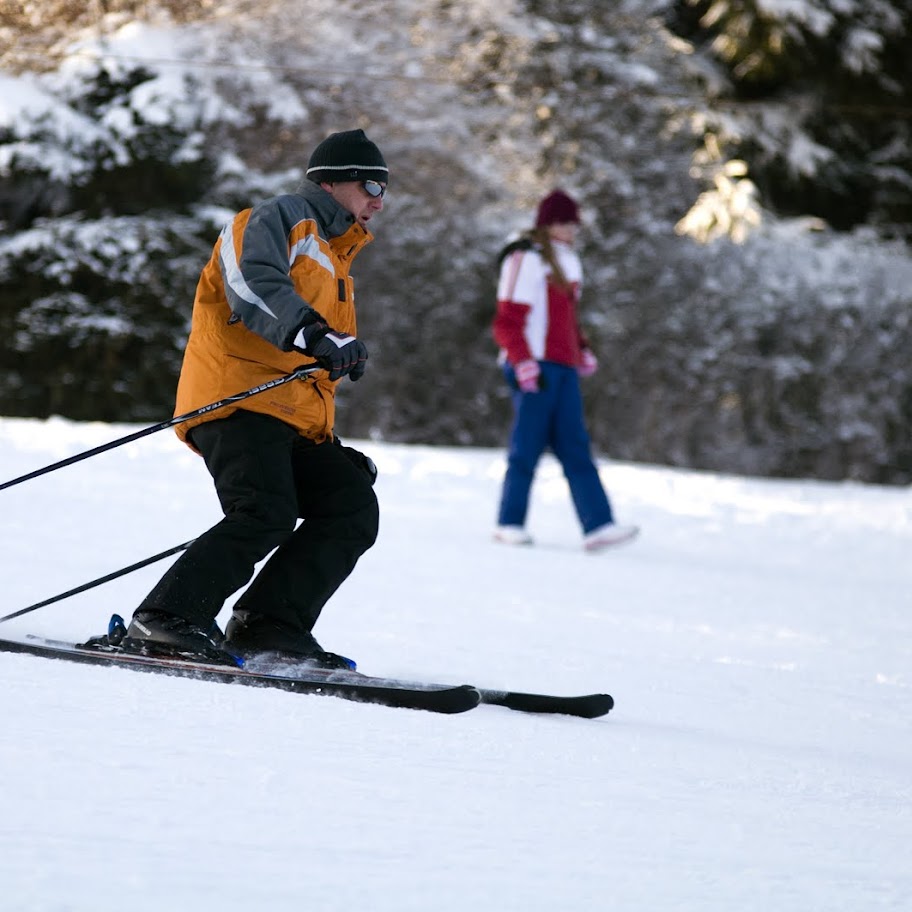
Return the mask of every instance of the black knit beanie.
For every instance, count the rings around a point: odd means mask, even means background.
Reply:
[[[306,177],[313,182],[347,182],[369,180],[387,183],[389,174],[387,165],[378,147],[368,139],[362,129],[333,133],[315,148],[308,163]]]

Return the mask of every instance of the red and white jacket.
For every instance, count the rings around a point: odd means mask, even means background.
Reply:
[[[497,294],[497,311],[493,324],[493,336],[501,351],[501,358],[514,365],[529,359],[552,362],[576,368],[581,365],[581,352],[588,344],[579,327],[577,309],[582,279],[582,267],[578,254],[568,245],[552,241],[556,257],[568,282],[568,288],[551,283],[551,269],[536,247],[515,250],[506,257],[501,265]]]

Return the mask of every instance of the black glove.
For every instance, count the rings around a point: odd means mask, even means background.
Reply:
[[[303,328],[298,335],[298,340],[303,341],[305,353],[316,359],[320,366],[329,371],[329,379],[335,381],[346,375],[353,381],[359,380],[365,372],[368,353],[365,345],[354,336],[334,330],[318,321]]]
[[[376,480],[378,473],[376,465],[372,459],[363,453],[352,447],[344,445],[339,438],[334,436],[334,442],[351,462],[359,469],[364,472],[373,486]]]

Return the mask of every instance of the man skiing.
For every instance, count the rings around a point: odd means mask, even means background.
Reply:
[[[378,535],[379,510],[372,486],[377,471],[370,459],[334,438],[335,388],[345,375],[355,382],[364,375],[368,352],[357,335],[351,262],[373,237],[367,225],[383,208],[389,172],[379,148],[359,129],[331,134],[312,151],[303,186],[295,193],[274,197],[236,214],[222,231],[199,280],[177,394],[176,414],[190,411],[289,373],[311,359],[324,369],[188,421],[177,428],[178,436],[206,460],[225,518],[195,540],[136,609],[122,642],[124,649],[148,654],[185,655],[216,662],[271,653],[329,668],[353,667],[351,660],[323,650],[311,632],[322,609]],[[255,566],[274,551],[234,606],[223,641],[215,621],[226,600],[251,580]]]

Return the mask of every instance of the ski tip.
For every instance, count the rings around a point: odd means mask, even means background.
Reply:
[[[608,714],[615,706],[612,695],[597,693],[574,697],[556,698],[552,712],[576,716],[581,718],[594,719]]]
[[[590,709],[593,713],[589,718],[595,718],[609,713],[615,707],[615,702],[612,696],[608,694],[595,694],[583,699],[588,700]]]
[[[482,689],[482,702],[522,712],[548,714],[561,714],[593,719],[607,714],[615,707],[612,695],[599,693],[575,696],[561,696],[546,694],[523,693],[510,691],[497,691]]]

